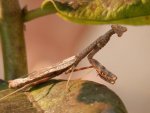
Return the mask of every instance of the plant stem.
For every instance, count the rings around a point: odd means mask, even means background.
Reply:
[[[25,46],[23,27],[24,28],[22,17],[22,13],[18,0],[0,0],[1,16],[0,14],[1,22],[0,26],[1,36],[2,45],[3,57],[4,67],[5,79],[8,80],[20,77],[27,73],[27,64]]]
[[[52,14],[57,12],[55,8],[54,9],[53,5],[48,5],[48,6],[43,8],[39,8],[29,11],[25,11],[23,19],[24,19],[24,22],[30,21],[39,17],[45,16],[51,14]]]

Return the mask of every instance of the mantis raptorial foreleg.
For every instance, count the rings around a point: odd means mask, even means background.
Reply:
[[[112,84],[114,84],[116,79],[117,79],[117,76],[112,73],[108,70],[100,63],[95,59],[93,59],[93,56],[102,48],[98,46],[98,43],[97,46],[90,52],[88,56],[87,56],[90,63],[95,69],[100,77],[106,81],[107,81]]]

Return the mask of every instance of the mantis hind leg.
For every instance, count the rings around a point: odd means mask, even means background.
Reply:
[[[68,91],[69,90],[69,86],[68,88],[69,84],[69,83],[71,79],[73,71],[74,73],[75,66],[73,65],[70,70],[70,73],[68,78],[67,81],[65,90]]]

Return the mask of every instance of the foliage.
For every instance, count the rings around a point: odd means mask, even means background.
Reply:
[[[148,0],[76,0],[77,1],[75,2],[71,2],[75,0],[66,0],[66,2],[59,2],[62,0],[45,0],[42,5],[42,8],[46,7],[48,5],[53,5],[57,11],[58,15],[60,15],[63,19],[82,24],[120,24],[139,25],[143,25],[150,24],[150,1]]]

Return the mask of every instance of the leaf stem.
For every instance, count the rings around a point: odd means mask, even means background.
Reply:
[[[24,17],[23,18],[24,22],[26,22],[30,21],[39,17],[45,16],[51,14],[53,14],[57,12],[55,8],[51,5],[48,6],[43,8],[32,9],[34,10],[29,11],[25,11],[24,13]]]

